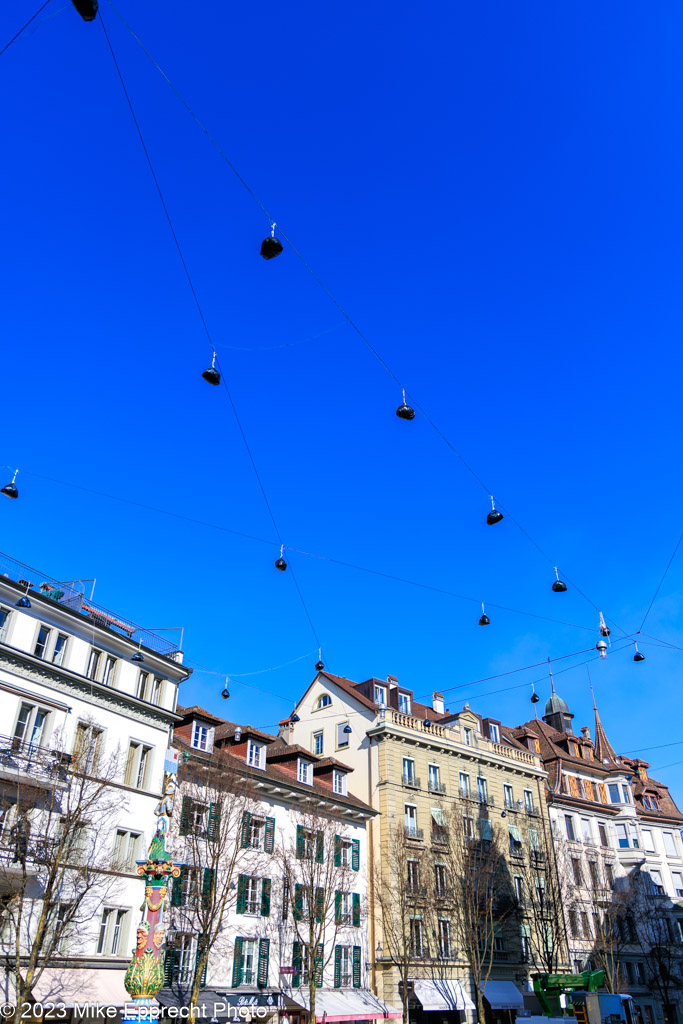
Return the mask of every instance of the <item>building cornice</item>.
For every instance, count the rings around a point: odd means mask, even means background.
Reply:
[[[113,711],[137,722],[166,727],[182,720],[180,716],[170,710],[151,704],[131,695],[42,660],[25,652],[0,644],[0,668],[24,680],[41,685],[48,686],[73,699],[78,699]]]

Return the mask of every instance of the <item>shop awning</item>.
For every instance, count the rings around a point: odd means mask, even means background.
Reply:
[[[402,1019],[402,1011],[386,1003],[366,989],[351,989],[320,990],[316,991],[316,1022],[323,1022],[323,1015],[327,1024],[334,1024],[334,1022],[352,1022],[364,1020]],[[309,995],[307,991],[302,990],[285,997],[285,1004],[309,1010]]]
[[[483,990],[483,995],[492,1009],[524,1009],[524,1003],[522,994],[513,982],[509,981],[488,981]]]
[[[476,1008],[463,989],[459,981],[448,979],[415,979],[413,983],[415,996],[420,1002],[424,1011],[461,1010],[475,1010]]]
[[[36,1002],[60,1002],[71,1008],[77,1003],[95,1003],[121,1007],[132,1001],[124,986],[125,970],[77,968],[45,968],[31,994]]]

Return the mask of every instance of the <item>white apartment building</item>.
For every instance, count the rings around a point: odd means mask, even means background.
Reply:
[[[224,821],[227,810],[201,806],[185,774],[196,763],[220,757],[230,773],[236,773],[250,794],[249,811],[241,811],[237,837],[242,848],[233,875],[234,898],[230,902],[221,935],[211,950],[200,996],[200,1006],[258,1007],[270,1011],[268,1016],[292,1024],[310,1021],[308,979],[292,920],[292,894],[283,874],[280,850],[296,848],[296,856],[313,856],[304,851],[303,816],[308,812],[327,816],[335,834],[332,848],[316,850],[315,857],[333,857],[348,868],[348,891],[335,894],[335,914],[341,915],[341,928],[331,928],[326,917],[324,943],[320,956],[325,965],[316,994],[316,1020],[331,1023],[342,1020],[367,1021],[401,1015],[370,993],[366,911],[368,878],[366,828],[375,813],[363,801],[349,794],[347,779],[352,769],[333,758],[321,758],[247,725],[240,726],[217,717],[198,707],[178,708],[184,717],[173,733],[180,766],[168,848],[176,863],[188,853],[182,836],[199,821],[209,823],[217,812]],[[171,892],[171,942],[166,954],[166,987],[158,997],[162,1005],[183,1005],[193,978],[200,935],[187,924],[194,918],[173,911],[187,897],[192,908],[200,886],[185,885],[187,865]],[[207,799],[218,799],[215,789]]]
[[[48,856],[31,837],[40,834],[41,797],[78,747],[89,743],[102,761],[116,760],[117,770],[111,784],[112,809],[97,838],[104,853],[102,899],[93,885],[90,921],[61,945],[33,991],[36,1000],[65,1002],[97,1000],[122,1006],[128,999],[122,982],[131,956],[142,893],[134,862],[144,857],[156,826],[155,810],[161,796],[165,759],[174,722],[178,685],[191,674],[183,666],[179,644],[144,629],[88,599],[82,582],[63,583],[0,553],[0,895],[9,900],[16,889],[22,868],[35,873],[37,887],[22,890],[25,899],[40,899],[38,867]],[[28,791],[36,793],[29,835],[17,832],[17,793],[25,806]],[[0,933],[0,947],[8,964],[14,936],[5,927]],[[11,970],[1,976],[2,997],[11,1000],[13,989]]]

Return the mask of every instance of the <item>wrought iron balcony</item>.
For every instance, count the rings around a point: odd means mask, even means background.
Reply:
[[[405,834],[406,838],[414,840],[422,841],[424,838],[424,833],[423,829],[413,826],[405,825]]]
[[[19,738],[0,735],[0,778],[25,779],[38,786],[52,785],[56,783],[66,783],[68,778],[68,767],[71,762],[71,755],[53,748],[42,747]]]
[[[409,883],[406,891],[408,896],[412,897],[416,897],[423,898],[427,896],[427,887],[423,885],[414,885]]]
[[[431,837],[433,844],[447,844],[449,840],[449,830],[447,826],[442,826],[432,825]]]
[[[445,784],[438,780],[430,779],[428,783],[428,789],[430,793],[445,795],[446,791]]]
[[[403,785],[409,788],[417,789],[421,789],[421,781],[417,776],[413,775],[404,774],[402,778]]]

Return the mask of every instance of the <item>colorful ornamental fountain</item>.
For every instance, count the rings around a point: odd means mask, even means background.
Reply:
[[[136,946],[123,983],[133,1001],[128,1005],[125,1020],[136,1021],[154,1016],[146,1007],[158,1007],[155,998],[164,985],[164,958],[162,950],[165,930],[164,919],[169,878],[179,878],[181,868],[173,864],[166,848],[166,843],[177,780],[177,762],[172,756],[170,763],[167,756],[163,798],[155,810],[158,819],[156,831],[149,848],[146,860],[138,862],[137,874],[145,879],[145,896],[141,907],[142,918],[137,930]],[[131,1012],[132,1006],[136,1007],[137,1012]]]

